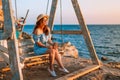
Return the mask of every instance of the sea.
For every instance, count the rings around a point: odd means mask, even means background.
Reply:
[[[91,38],[95,48],[97,54],[99,59],[101,59],[101,57],[105,57],[107,58],[107,62],[120,62],[120,25],[110,25],[106,24],[108,25],[87,25],[88,29],[90,32]],[[83,35],[73,34],[52,34],[53,38],[53,41],[56,42],[60,43],[67,42],[71,42],[71,44],[73,44],[77,48],[79,52],[79,56],[82,57],[86,58],[90,58],[90,54],[86,45]],[[54,25],[53,31],[54,30],[80,30],[81,28],[81,26],[77,25]],[[23,31],[31,35],[32,35],[32,32],[34,28],[34,25],[25,25]]]

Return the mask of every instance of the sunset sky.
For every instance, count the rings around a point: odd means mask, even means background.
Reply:
[[[120,24],[120,0],[78,0],[84,19],[87,25],[88,24]],[[36,18],[39,14],[44,13],[46,12],[47,2],[48,0],[16,0],[17,1],[17,5],[18,19],[21,15],[22,16],[24,17],[27,11],[28,8],[30,10],[29,13],[26,23],[29,24],[35,24]],[[63,14],[62,12],[63,18],[63,24],[78,24],[76,16],[73,8],[71,2],[71,0],[62,0],[62,10]],[[56,13],[55,20],[54,24],[59,24],[60,22],[60,11],[59,7],[60,5],[59,1],[61,0],[58,0],[58,4]],[[15,0],[12,0],[12,6],[15,12],[15,2],[14,2]],[[49,6],[48,15],[51,7],[51,1],[53,0],[49,0],[50,1]]]

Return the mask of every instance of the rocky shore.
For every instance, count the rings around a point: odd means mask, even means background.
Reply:
[[[108,62],[110,63],[106,63],[101,66],[100,69],[94,71],[81,77],[76,79],[77,80],[120,80],[120,63],[116,62]],[[24,80],[53,80],[66,75],[68,74],[62,72],[58,70],[59,66],[55,63],[55,70],[58,76],[56,77],[51,77],[48,71],[47,70],[47,66],[35,65],[37,66],[32,66],[29,68],[24,68],[23,71]],[[65,65],[65,66],[70,72],[71,73],[80,69],[83,69],[88,66],[92,65],[92,63],[90,59],[80,58],[82,57],[77,58],[69,57],[62,57],[63,64]],[[0,80],[11,80],[11,72],[9,71],[7,72],[0,72]],[[0,69],[2,69],[2,67],[6,66],[6,65],[3,59],[1,57],[0,59]]]

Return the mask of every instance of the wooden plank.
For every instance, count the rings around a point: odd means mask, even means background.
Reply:
[[[25,64],[25,67],[31,67],[31,66],[40,64],[48,62],[49,61],[37,61],[39,62],[35,62],[31,63],[33,62]]]
[[[23,60],[28,60],[36,58],[40,58],[45,56],[45,57],[49,56],[49,54],[46,54],[42,55],[29,57],[27,57]]]
[[[30,62],[39,61],[39,62],[48,60],[49,62],[49,57],[45,57],[44,60],[42,57],[38,58],[40,57],[36,58],[32,58],[28,60],[24,61],[25,63]]]
[[[98,57],[96,53],[96,51],[93,44],[90,34],[86,25],[83,17],[80,9],[79,4],[77,0],[71,0],[72,2],[72,4],[74,8],[76,14],[79,24],[80,25],[81,25],[82,32],[87,46],[90,53],[91,58],[93,63],[96,64],[100,65],[100,63]]]
[[[23,60],[25,61],[23,61],[26,67],[31,67],[31,66],[40,64],[44,63],[48,63],[49,61],[49,54],[45,54],[37,56],[27,57]]]
[[[18,46],[16,38],[16,34],[14,22],[12,11],[12,9],[11,0],[2,0],[3,6],[2,4],[4,15],[4,33],[5,31],[6,35],[10,36],[7,38],[8,49],[9,53],[9,58],[10,66],[12,74],[12,80],[23,80],[23,75],[22,74],[21,67],[19,67],[20,65],[19,54],[18,50]]]
[[[28,45],[22,45],[18,47],[21,48],[23,49],[26,48],[33,48],[35,46],[32,44]]]
[[[4,60],[6,62],[9,64],[9,55],[1,51],[0,50],[0,55]]]
[[[18,40],[19,49],[19,53],[22,54],[29,53],[33,52],[34,41],[31,39],[24,39],[22,40]]]
[[[48,27],[49,25],[51,32],[53,29],[53,24],[56,11],[58,0],[52,0],[51,11],[50,10],[50,15],[48,23]]]
[[[9,58],[10,66],[13,76],[12,78],[15,78],[15,80],[23,80],[23,77],[20,65],[20,59],[18,49],[18,45],[16,40],[8,40],[8,44]],[[15,35],[14,34],[14,36],[15,36]],[[16,76],[17,75],[19,76]]]
[[[10,71],[10,68],[8,67],[4,67],[6,68],[2,68],[0,71],[1,73],[5,72]]]
[[[28,53],[26,54],[33,52],[33,45],[31,46],[28,45],[26,46],[19,47],[19,54],[25,54]]]
[[[8,49],[6,48],[7,46],[7,41],[5,40],[0,40],[0,56],[3,58],[5,62],[9,64],[9,60]]]
[[[82,34],[82,31],[81,30],[77,31],[63,31],[55,30],[57,31],[52,31],[52,34],[62,34],[60,33],[65,34]]]
[[[7,53],[8,53],[8,49],[5,47],[0,45],[0,51]]]
[[[4,40],[8,38],[10,36],[8,34],[1,32],[0,35],[0,40]]]
[[[23,40],[18,40],[18,42],[19,46],[23,46],[30,45],[34,45],[34,41],[31,39],[21,39]]]
[[[5,4],[9,2],[9,0],[8,1],[6,0],[2,0],[3,6],[2,4],[4,16],[4,33],[6,33],[2,35],[6,36],[4,35],[8,36],[8,39],[12,34],[12,23],[14,23],[10,20],[12,17],[12,16],[8,14],[10,14],[10,10],[9,6],[11,5],[7,4]],[[12,14],[12,11],[11,12]]]
[[[81,77],[86,74],[91,72],[101,67],[98,65],[92,65],[90,66],[89,66],[83,69],[81,69],[69,74],[56,79],[54,80],[75,80],[77,78]]]
[[[26,61],[24,61],[25,63],[37,61],[42,61],[42,59],[40,58],[32,58]]]

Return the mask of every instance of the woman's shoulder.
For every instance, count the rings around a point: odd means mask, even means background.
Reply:
[[[44,35],[42,34],[32,34],[32,36],[38,36],[39,37]]]
[[[34,33],[35,35],[39,35],[43,34],[42,30],[38,28],[39,29],[36,29]]]

